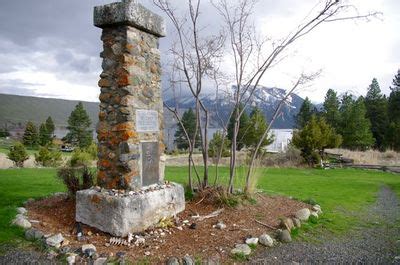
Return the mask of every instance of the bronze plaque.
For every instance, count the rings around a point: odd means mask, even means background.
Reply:
[[[142,185],[145,186],[158,183],[159,179],[159,143],[157,142],[142,142],[141,147],[142,145]]]

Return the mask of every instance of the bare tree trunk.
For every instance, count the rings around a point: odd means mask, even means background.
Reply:
[[[251,175],[254,169],[254,164],[258,154],[259,150],[262,145],[262,144],[268,135],[270,129],[278,116],[283,105],[286,101],[287,99],[299,85],[303,82],[304,76],[302,75],[298,80],[296,83],[286,95],[279,103],[276,109],[275,109],[273,117],[267,128],[264,132],[257,145],[252,155],[248,170],[246,176],[245,193],[248,193],[249,190],[250,180]]]

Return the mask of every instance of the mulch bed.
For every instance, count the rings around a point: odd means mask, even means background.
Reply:
[[[190,229],[187,224],[182,231],[175,228],[169,228],[165,236],[147,235],[145,245],[137,246],[106,246],[112,236],[89,226],[82,225],[85,240],[79,242],[76,237],[75,210],[75,201],[60,196],[52,197],[33,202],[27,206],[29,219],[38,220],[39,222],[32,225],[46,234],[60,233],[71,242],[69,246],[72,250],[88,243],[95,245],[99,254],[105,254],[109,256],[115,256],[117,252],[125,252],[128,259],[134,262],[146,259],[152,263],[162,263],[169,257],[182,257],[187,254],[205,260],[212,258],[223,262],[228,260],[230,251],[236,243],[243,243],[245,238],[251,236],[259,236],[265,232],[272,232],[268,228],[256,222],[255,220],[274,227],[278,226],[280,217],[291,217],[298,210],[310,206],[305,203],[280,196],[269,196],[257,194],[255,198],[257,203],[248,202],[234,208],[225,207],[224,211],[216,217],[211,218],[200,221],[190,218],[197,213],[201,216],[207,215],[220,208],[214,204],[200,198],[186,204],[186,210],[178,215],[181,221],[188,220],[196,223],[196,229]],[[227,225],[226,229],[220,230],[212,227],[220,220]],[[151,253],[146,257],[144,252]]]

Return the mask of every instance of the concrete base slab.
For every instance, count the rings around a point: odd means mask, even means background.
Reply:
[[[185,209],[185,205],[184,190],[182,186],[174,183],[163,185],[157,185],[148,187],[137,192],[120,192],[93,188],[76,192],[76,221],[97,228],[102,231],[118,237],[124,237],[131,233],[143,231],[149,227],[158,223],[161,218],[174,216]]]

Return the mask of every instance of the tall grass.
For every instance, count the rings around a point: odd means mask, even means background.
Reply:
[[[355,164],[365,164],[374,165],[395,166],[400,166],[400,153],[390,150],[385,152],[381,152],[376,150],[360,151],[353,151],[345,149],[330,149],[326,151],[334,153],[342,154],[346,158],[353,159]]]

